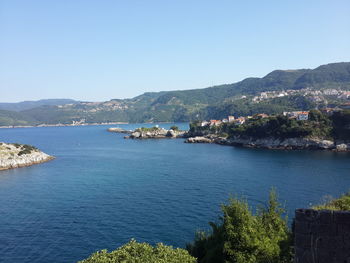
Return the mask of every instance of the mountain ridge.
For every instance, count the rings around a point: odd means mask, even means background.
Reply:
[[[285,110],[305,110],[316,107],[323,107],[329,105],[338,105],[348,101],[346,94],[337,96],[332,95],[333,90],[345,92],[350,90],[350,62],[341,62],[322,65],[314,69],[275,70],[260,78],[251,77],[235,83],[220,85],[199,89],[151,92],[146,92],[133,98],[125,99],[113,99],[103,102],[81,102],[59,105],[44,105],[19,111],[12,122],[10,116],[4,121],[5,111],[0,116],[0,125],[18,125],[18,122],[34,125],[39,124],[46,124],[69,123],[82,120],[87,123],[118,122],[160,122],[189,121],[197,119],[222,118],[227,115],[248,115],[260,112],[270,113],[278,113]],[[22,115],[24,120],[19,120]]]

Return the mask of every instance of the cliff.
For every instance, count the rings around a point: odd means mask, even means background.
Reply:
[[[55,158],[41,151],[34,147],[29,145],[4,143],[0,143],[0,170],[3,170],[28,166],[45,162]]]

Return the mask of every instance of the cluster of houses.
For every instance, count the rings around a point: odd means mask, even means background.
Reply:
[[[261,92],[258,96],[254,96],[252,99],[253,102],[259,102],[264,100],[287,96],[296,95],[308,96],[311,100],[317,102],[326,101],[326,98],[323,96],[330,96],[335,97],[339,99],[346,99],[344,100],[350,99],[350,91],[348,90],[337,89],[333,89],[315,90],[311,88],[303,88],[305,89],[295,90],[275,91],[271,91]]]
[[[290,118],[291,119],[304,120],[302,121],[308,120],[309,116],[309,111],[293,111],[291,112],[283,112],[283,116],[286,116]]]
[[[254,119],[261,118],[265,118],[269,117],[269,115],[262,113],[261,114],[257,114],[253,116],[249,116],[243,117],[243,116],[236,118],[233,116],[228,116],[228,117],[221,120],[216,120],[202,121],[201,124],[202,127],[208,126],[212,127],[213,126],[219,126],[224,123],[230,123],[238,125],[240,125],[246,122],[246,120],[256,118]]]
[[[213,126],[219,126],[224,123],[232,123],[238,125],[240,125],[246,122],[247,120],[252,119],[260,119],[269,117],[270,116],[264,113],[259,113],[261,114],[256,114],[252,116],[240,117],[236,118],[233,116],[228,116],[228,117],[221,120],[216,120],[202,121],[201,124],[202,127],[208,126],[212,127]],[[309,111],[293,111],[289,112],[283,112],[283,116],[287,116],[290,119],[294,119],[302,121],[307,121],[309,118]],[[337,108],[326,108],[320,109],[320,111],[329,116],[336,112],[342,111],[343,109],[344,108],[335,107]],[[350,105],[350,103],[346,105]]]

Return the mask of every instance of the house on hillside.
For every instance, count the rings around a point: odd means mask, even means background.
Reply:
[[[264,113],[261,113],[259,114],[254,115],[255,118],[260,119],[269,117],[270,116]]]
[[[223,123],[222,122],[221,120],[210,120],[210,126],[219,126]]]
[[[228,122],[234,122],[235,118],[234,116],[228,116]]]
[[[309,115],[309,111],[295,111],[291,112],[283,112],[283,115],[286,116],[291,119],[304,120],[302,121],[308,120]]]
[[[201,127],[209,126],[210,124],[210,122],[206,121],[202,121],[201,123]]]
[[[297,120],[301,120],[304,121],[308,120],[309,114],[309,112],[307,111],[303,112],[301,112],[297,114]]]
[[[244,117],[240,117],[234,120],[234,122],[235,124],[240,125],[244,124],[246,120]]]

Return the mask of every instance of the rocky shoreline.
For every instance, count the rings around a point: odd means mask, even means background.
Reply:
[[[185,140],[185,143],[214,143],[224,145],[235,146],[239,146],[253,148],[273,149],[282,150],[328,150],[340,152],[350,152],[350,143],[340,142],[336,142],[329,140],[325,140],[314,138],[288,138],[284,139],[274,138],[254,138],[248,137],[244,138],[240,137],[229,138],[225,138],[213,135],[207,135],[205,136],[200,136],[190,137]]]
[[[169,130],[162,128],[155,127],[151,128],[139,128],[132,131],[116,127],[107,129],[111,132],[130,134],[123,137],[126,139],[151,139],[174,138],[185,138],[185,143],[214,143],[222,145],[235,146],[251,148],[256,148],[280,150],[326,150],[340,152],[350,152],[350,142],[337,142],[330,140],[315,138],[287,138],[283,139],[270,137],[271,138],[264,138],[242,137],[237,136],[232,138],[227,138],[219,136],[215,134],[194,134],[190,132],[170,129]]]
[[[0,170],[4,170],[23,167],[30,166],[36,164],[38,164],[52,160],[54,157],[47,154],[43,152],[32,146],[28,145],[8,143],[0,143]]]

